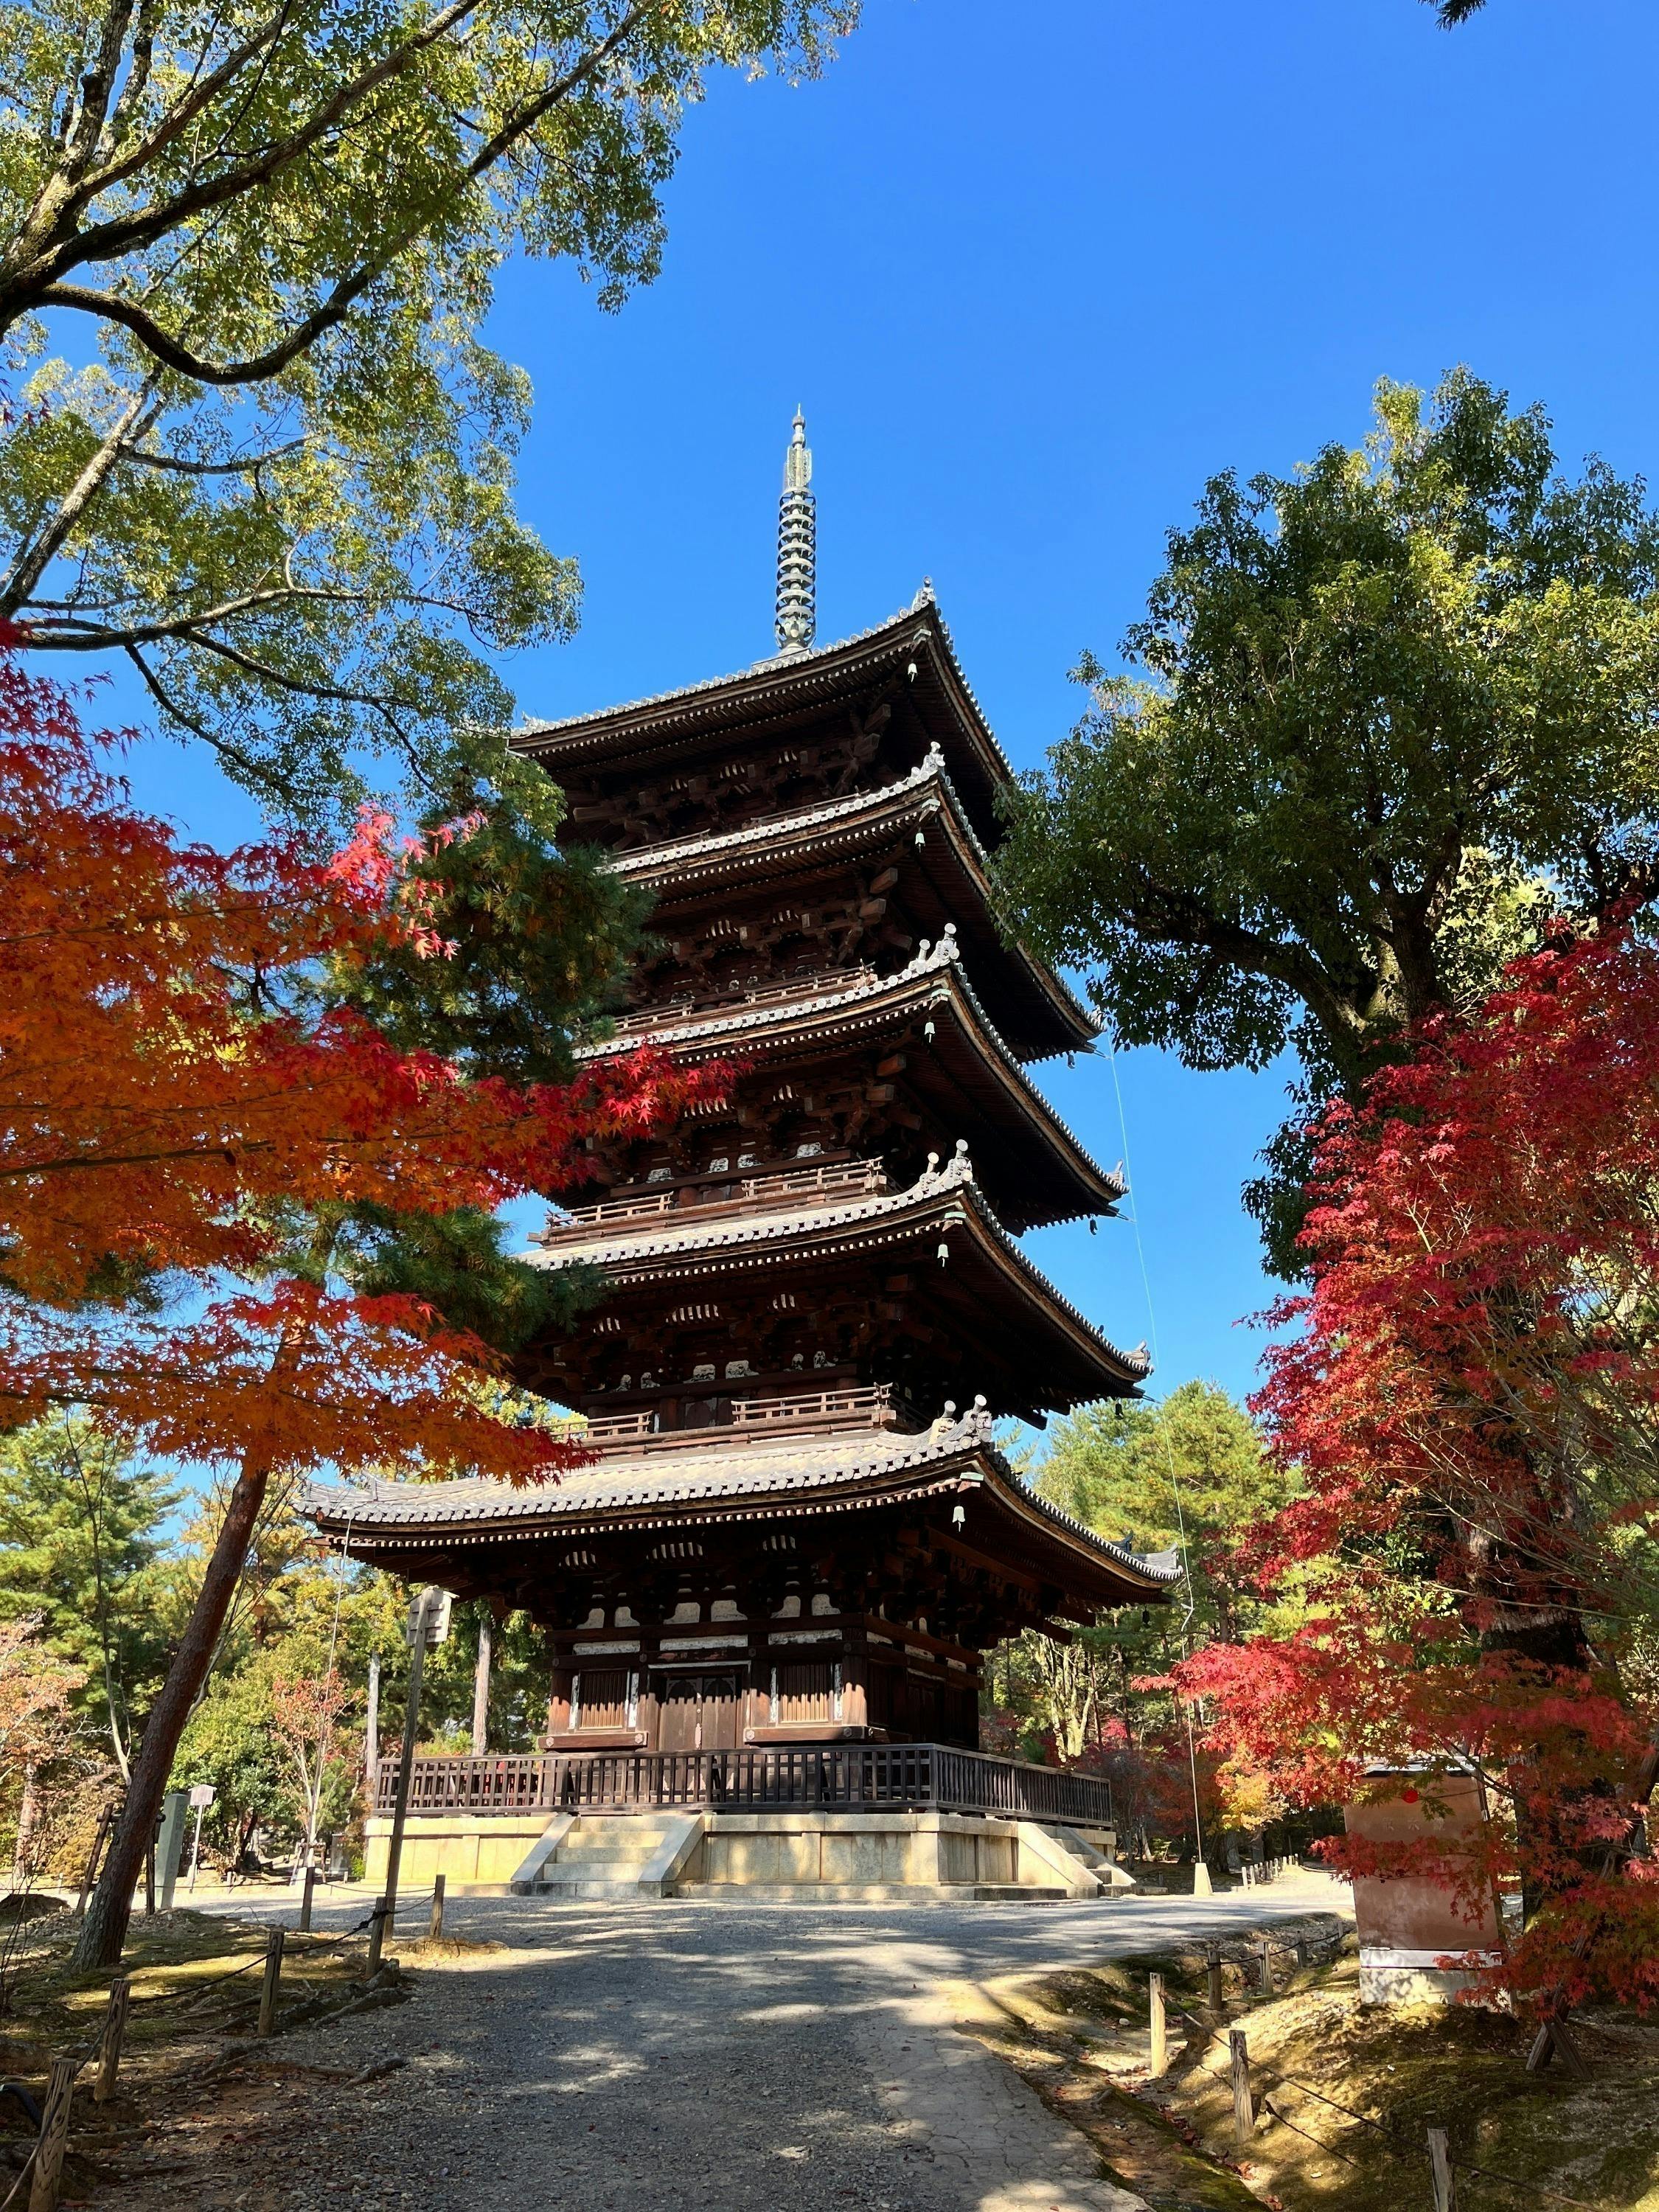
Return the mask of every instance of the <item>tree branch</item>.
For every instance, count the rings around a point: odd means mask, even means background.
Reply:
[[[120,456],[123,442],[154,399],[154,380],[146,380],[60,502],[55,514],[31,544],[21,546],[0,585],[0,617],[15,617]]]
[[[27,310],[61,307],[88,313],[125,326],[161,364],[198,382],[222,386],[261,381],[278,374],[341,320],[379,276],[429,230],[453,194],[436,195],[423,214],[335,284],[326,299],[266,353],[233,363],[212,363],[164,330],[144,308],[111,292],[59,282],[52,271],[92,260],[113,259],[155,242],[186,220],[270,181],[319,140],[358,100],[410,64],[480,3],[480,0],[454,0],[422,33],[343,89],[301,130],[252,161],[155,209],[82,234],[48,260],[30,286],[12,285],[25,295],[11,307],[0,309],[0,329]],[[519,143],[551,108],[600,70],[647,17],[663,9],[668,0],[638,0],[614,29],[576,64],[516,111],[466,166],[463,174],[475,181]]]

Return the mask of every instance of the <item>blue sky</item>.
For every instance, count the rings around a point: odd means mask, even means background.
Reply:
[[[743,666],[769,648],[772,541],[781,454],[796,403],[807,411],[819,502],[819,640],[856,631],[896,611],[931,574],[969,676],[1015,763],[1033,764],[1076,715],[1066,673],[1085,646],[1109,653],[1141,605],[1166,531],[1219,467],[1286,469],[1329,438],[1359,439],[1376,377],[1427,381],[1457,361],[1551,410],[1570,465],[1592,448],[1632,473],[1654,465],[1659,12],[1634,0],[1500,0],[1455,35],[1415,0],[1056,0],[1040,10],[985,0],[866,0],[866,22],[816,84],[722,82],[687,125],[662,279],[611,317],[562,268],[515,266],[502,283],[493,338],[533,374],[538,415],[521,471],[523,510],[586,577],[580,637],[507,669],[525,711],[556,716]],[[1164,1386],[1197,1374],[1248,1388],[1261,1340],[1237,1323],[1270,1297],[1237,1189],[1282,1109],[1284,1076],[1197,1076],[1147,1051],[1119,1063]],[[1030,1248],[1069,1295],[1125,1344],[1150,1332],[1131,1226],[1040,1232]],[[242,805],[195,757],[144,747],[132,763],[138,794],[208,836],[252,827]],[[1124,1153],[1109,1066],[1100,1056],[1047,1077],[1060,1111],[1109,1164]]]

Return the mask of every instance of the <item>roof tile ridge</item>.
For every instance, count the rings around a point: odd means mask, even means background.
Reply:
[[[665,1043],[748,1026],[803,1008],[818,1011],[854,1004],[938,969],[957,957],[953,923],[946,925],[945,933],[936,946],[927,939],[904,968],[838,992],[805,993],[798,999],[777,999],[683,1023],[653,1026],[642,1037],[623,1036],[577,1047],[577,1059],[597,1058],[607,1053],[628,1049],[635,1042]]]
[[[939,779],[950,799],[957,823],[966,836],[988,877],[994,866],[991,855],[978,836],[963,805],[936,739],[930,747],[929,760],[937,756]],[[1098,1022],[1055,969],[1036,955],[1020,939],[1012,939],[1011,946],[1053,985],[1062,1000],[1075,1011],[1082,1024],[1097,1036],[1104,1024]]]
[[[667,839],[614,855],[615,863],[643,863],[665,858],[675,861],[698,857],[711,850],[735,848],[744,844],[763,844],[769,838],[796,829],[818,826],[916,789],[937,771],[945,775],[943,758],[935,742],[921,763],[896,781],[850,794],[845,798],[769,817],[732,831],[695,835],[679,839]],[[963,816],[963,823],[982,856],[984,849]],[[960,802],[951,785],[951,795],[960,812]]]
[[[996,737],[983,707],[964,672],[950,630],[938,604],[930,594],[923,608],[913,606],[910,612],[931,611],[952,671],[971,707],[994,757],[1011,782],[1015,772]]]
[[[1025,1064],[1016,1055],[991,1018],[975,990],[958,953],[958,979],[963,993],[980,1024],[1027,1093],[1084,1161],[1101,1175],[1103,1180],[1116,1186],[1118,1197],[1127,1195],[1127,1186],[1115,1172],[1105,1170],[1093,1158],[1089,1151],[1031,1079]]]
[[[771,656],[735,670],[600,708],[550,720],[526,720],[511,734],[514,738],[544,738],[705,693],[737,682],[749,676],[774,670],[781,676],[793,677],[811,668],[812,664],[896,629],[921,611],[913,602],[895,614],[862,630],[807,652],[785,657]]]
[[[1043,1496],[1015,1468],[988,1432],[981,1447],[1023,1501],[1070,1533],[1084,1537],[1091,1544],[1158,1582],[1179,1580],[1182,1571],[1178,1565],[1169,1573],[1151,1565],[1152,1555],[1137,1554],[1123,1545],[1104,1536]]]
[[[902,1211],[905,1206],[972,1181],[965,1140],[958,1140],[955,1156],[943,1169],[935,1165],[939,1155],[929,1153],[929,1165],[915,1183],[902,1189],[836,1206],[785,1210],[749,1218],[725,1216],[677,1231],[659,1232],[636,1238],[616,1235],[562,1249],[545,1247],[517,1256],[550,1273],[598,1257],[601,1266],[605,1251],[640,1259],[782,1240],[804,1227],[823,1228],[878,1219]]]
[[[1127,1353],[1108,1338],[1081,1310],[1065,1297],[1027,1255],[999,1219],[970,1171],[965,1178],[972,1204],[981,1222],[1037,1288],[1088,1334],[1124,1368],[1143,1378],[1153,1370],[1148,1348],[1145,1343]]]

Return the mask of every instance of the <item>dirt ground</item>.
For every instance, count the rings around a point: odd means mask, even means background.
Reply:
[[[100,2106],[94,2101],[94,2051],[103,2029],[112,1977],[68,1972],[77,1924],[61,1911],[5,1931],[4,2008],[0,2019],[0,2200],[25,2167],[37,2137],[29,2105],[40,2106],[54,2057],[87,2054],[76,2093],[62,2202],[118,2202],[138,2178],[198,2172],[276,2105],[302,2103],[309,2089],[338,2082],[350,2069],[290,2066],[283,2058],[280,2036],[262,2042],[255,2034],[266,1948],[266,1927],[182,1910],[136,1921],[125,1961],[131,1998],[115,2094]],[[365,1938],[288,1936],[279,1990],[278,2027],[283,2030],[401,2001],[409,1985],[396,1968],[368,1984]],[[175,2202],[191,2202],[190,2187],[179,2185]]]
[[[1431,2203],[1426,2130],[1447,2129],[1460,2204],[1483,2209],[1565,2203],[1601,2212],[1659,2212],[1659,2026],[1612,2014],[1578,2015],[1578,2037],[1589,2078],[1524,2072],[1528,2033],[1511,2018],[1462,2007],[1381,2010],[1360,2006],[1352,1936],[1336,1943],[1310,1923],[1299,1963],[1287,1929],[1275,1930],[1274,1996],[1256,1993],[1257,1962],[1248,1939],[1224,1944],[1224,2006],[1219,2019],[1207,2011],[1205,1959],[1191,1952],[1137,1958],[1085,1972],[986,1985],[965,2024],[1089,2136],[1115,2173],[1160,2211],[1241,2212],[1263,2202],[1285,2212],[1392,2212]],[[1230,2027],[1247,2033],[1257,2125],[1247,2148],[1237,2145],[1227,2041]],[[1170,2070],[1160,2082],[1148,2078],[1147,1975],[1164,1972],[1170,2007]]]

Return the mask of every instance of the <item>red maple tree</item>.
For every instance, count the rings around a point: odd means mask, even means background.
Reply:
[[[1501,1815],[1460,1841],[1389,1847],[1341,1841],[1326,1848],[1347,1871],[1425,1874],[1459,1897],[1470,1918],[1503,1879],[1519,1875],[1527,1917],[1497,1977],[1513,1996],[1551,2017],[1595,1990],[1645,2006],[1659,1998],[1659,1870],[1645,1853],[1642,1825],[1659,1766],[1659,1684],[1650,1597],[1659,1492],[1659,950],[1626,930],[1583,939],[1563,938],[1516,966],[1474,1020],[1431,1025],[1407,1060],[1378,1073],[1360,1107],[1332,1109],[1319,1129],[1306,1292],[1280,1310],[1298,1332],[1268,1354],[1268,1380],[1255,1402],[1280,1463],[1300,1472],[1301,1495],[1253,1537],[1252,1566],[1267,1589],[1297,1577],[1312,1589],[1308,1619],[1294,1633],[1205,1650],[1178,1670],[1183,1688],[1210,1701],[1215,1743],[1302,1802],[1342,1801],[1369,1787],[1435,1799],[1439,1774],[1476,1766]],[[1361,1782],[1370,1761],[1420,1771],[1382,1784]]]
[[[271,1481],[325,1465],[420,1474],[465,1469],[520,1482],[545,1480],[582,1455],[566,1437],[497,1407],[495,1356],[416,1295],[366,1294],[331,1262],[339,1224],[367,1206],[384,1220],[490,1211],[505,1200],[580,1176],[588,1137],[651,1127],[692,1098],[719,1095],[724,1070],[684,1074],[651,1052],[611,1059],[570,1084],[520,1086],[470,1075],[436,1054],[399,1049],[325,988],[329,975],[399,944],[444,959],[411,851],[394,848],[386,819],[368,815],[349,850],[323,865],[280,840],[226,854],[179,842],[168,825],[135,809],[65,696],[0,652],[0,1398],[15,1423],[63,1403],[98,1406],[149,1449],[230,1468],[228,1511],[167,1678],[148,1717],[122,1819],[79,1951],[88,1966],[118,1958],[135,1875],[160,1805],[179,1732],[201,1686]]]

